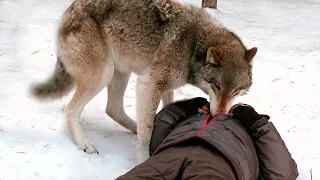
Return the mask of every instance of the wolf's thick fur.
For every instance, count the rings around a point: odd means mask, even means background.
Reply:
[[[149,143],[153,126],[152,121],[161,98],[167,104],[173,101],[173,90],[188,83],[200,88],[210,96],[212,113],[227,112],[232,103],[233,99],[251,86],[251,69],[252,59],[258,49],[254,48],[247,50],[238,37],[233,33],[215,23],[209,15],[200,9],[182,5],[168,0],[76,0],[65,12],[59,29],[58,44],[58,66],[53,78],[47,83],[34,88],[35,95],[42,97],[59,97],[66,93],[75,85],[76,91],[66,109],[66,117],[71,134],[76,144],[83,150],[87,152],[97,152],[96,148],[90,141],[86,139],[79,123],[79,117],[85,105],[105,87],[108,87],[108,100],[106,110],[107,114],[127,129],[137,133],[138,137],[137,150],[137,158],[139,163],[148,158]],[[131,72],[138,74],[137,87],[137,124],[124,112],[123,103],[123,97]]]

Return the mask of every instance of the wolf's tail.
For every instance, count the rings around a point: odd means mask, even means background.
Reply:
[[[57,59],[55,70],[53,75],[47,82],[36,84],[31,87],[31,92],[36,98],[41,99],[49,99],[49,98],[53,99],[60,98],[65,95],[67,94],[73,89],[74,85],[74,79],[66,70],[59,57]]]

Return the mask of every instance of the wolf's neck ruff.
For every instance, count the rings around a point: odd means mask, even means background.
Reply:
[[[192,81],[194,81],[194,77],[196,70],[197,56],[200,50],[203,48],[204,42],[202,38],[197,38],[196,44],[192,55],[190,59],[189,66],[189,75],[188,80],[190,84],[191,84],[195,83]]]
[[[198,38],[196,42],[195,48],[190,60],[190,69],[191,71],[195,69],[193,69],[195,62],[196,64],[197,55],[199,51],[199,50],[203,48],[203,40],[200,38]]]

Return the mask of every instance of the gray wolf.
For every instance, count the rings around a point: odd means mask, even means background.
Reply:
[[[214,117],[203,114],[199,116],[195,115],[198,109],[204,106],[207,100],[201,97],[181,101],[168,105],[155,116],[150,148],[152,155],[150,159],[135,167],[125,174],[116,179],[118,180],[161,179],[191,179],[195,180],[218,179],[237,180],[284,179],[293,180],[297,178],[298,174],[297,164],[291,155],[284,142],[272,122],[269,122],[269,116],[257,113],[254,108],[248,105],[235,105],[229,116],[221,113]]]
[[[149,144],[153,126],[152,122],[161,98],[165,104],[171,103],[174,97],[173,90],[187,84],[191,84],[201,89],[210,96],[211,103],[217,104],[210,109],[211,113],[227,112],[236,96],[244,93],[251,85],[251,73],[253,58],[257,52],[257,48],[247,49],[234,33],[219,25],[204,11],[187,5],[183,5],[167,0],[77,0],[64,12],[58,32],[57,55],[57,65],[52,77],[46,82],[33,86],[32,90],[34,95],[40,99],[57,98],[64,96],[75,87],[75,93],[66,108],[66,118],[70,133],[78,147],[86,152],[91,153],[97,152],[96,146],[86,138],[79,122],[79,118],[86,104],[101,91],[104,87],[108,87],[108,100],[105,112],[113,119],[124,127],[137,134],[137,159],[140,163],[149,157]],[[137,123],[126,114],[123,107],[123,96],[131,73],[137,74],[137,90],[136,99]]]

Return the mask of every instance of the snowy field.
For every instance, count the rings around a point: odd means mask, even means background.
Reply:
[[[96,144],[100,154],[87,154],[79,150],[71,140],[65,124],[63,111],[64,107],[70,100],[72,94],[57,101],[40,103],[31,98],[28,92],[30,83],[44,80],[52,73],[56,59],[55,54],[56,32],[58,23],[63,11],[71,4],[72,0],[0,0],[0,180],[57,180],[114,179],[131,169],[136,163],[134,142],[137,137],[114,122],[104,112],[107,101],[107,90],[105,89],[87,105],[81,117],[83,127],[88,138]],[[253,70],[254,82],[249,94],[236,100],[253,105],[259,112],[269,114],[282,136],[298,165],[300,174],[298,179],[320,179],[320,35],[320,0],[286,0],[282,1],[270,0],[218,0],[218,10],[207,10],[224,25],[237,33],[248,47],[258,46],[258,50]],[[125,109],[131,117],[135,118],[135,76],[132,76],[125,96]],[[176,90],[176,99],[186,98],[203,95],[200,91],[189,86]],[[199,7],[201,0],[188,0]]]

